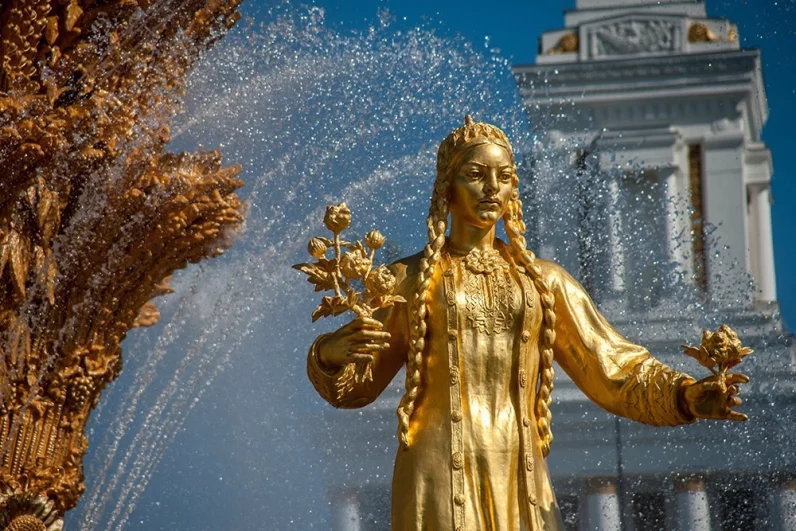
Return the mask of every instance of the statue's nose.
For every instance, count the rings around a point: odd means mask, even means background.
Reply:
[[[484,185],[484,192],[494,192],[498,190],[498,182],[497,175],[493,172],[488,172]]]

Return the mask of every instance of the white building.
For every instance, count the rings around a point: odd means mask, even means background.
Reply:
[[[617,419],[591,404],[559,369],[552,408],[555,439],[549,461],[557,496],[569,530],[796,530],[796,360],[782,339],[776,311],[776,289],[770,214],[771,154],[759,138],[768,113],[759,51],[739,48],[736,26],[725,20],[708,19],[703,1],[651,0],[577,0],[577,9],[565,13],[565,28],[542,35],[536,65],[514,68],[530,117],[544,133],[542,142],[570,166],[556,173],[554,156],[536,160],[534,189],[558,206],[552,214],[540,209],[535,221],[540,255],[556,259],[585,283],[611,321],[627,335],[647,346],[657,358],[698,375],[706,370],[686,362],[680,344],[698,344],[701,332],[699,316],[711,312],[730,324],[757,353],[742,367],[753,378],[742,394],[750,421],[744,424],[701,422],[680,428],[653,428]],[[326,481],[337,530],[389,529],[389,492],[395,446],[395,409],[400,395],[396,393],[359,412],[330,412],[321,436],[350,441],[351,458],[331,458]],[[663,279],[680,273],[683,286],[675,291]],[[752,298],[746,297],[748,277],[757,285]]]

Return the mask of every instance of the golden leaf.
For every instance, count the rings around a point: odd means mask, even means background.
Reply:
[[[46,413],[50,408],[54,404],[47,399],[39,397],[30,402],[28,410],[32,413],[33,417],[38,419],[43,418]]]
[[[334,289],[334,283],[332,275],[318,264],[310,264],[304,263],[292,266],[293,268],[302,272],[308,275],[307,281],[315,285],[315,291],[322,291]]]
[[[75,1],[73,0],[68,6],[66,10],[66,16],[64,26],[67,31],[72,31],[74,28],[77,21],[82,15],[83,11]]]
[[[353,307],[359,300],[361,293],[356,291],[349,287],[346,291],[346,298],[345,300],[348,307]]]
[[[17,294],[21,297],[25,297],[25,283],[27,276],[29,264],[29,256],[27,250],[23,248],[24,240],[16,230],[10,230],[7,244],[9,247],[9,261],[12,284]]]
[[[132,325],[134,327],[148,327],[154,325],[160,319],[160,314],[155,304],[150,301],[142,306]]]
[[[1,278],[4,270],[10,254],[10,247],[7,242],[3,243],[0,243],[0,276]]]
[[[31,343],[30,332],[27,326],[21,319],[17,319],[14,324],[14,328],[10,332],[10,340],[8,344],[8,351],[11,355],[11,364],[16,364],[20,360],[26,360],[30,356],[31,348]]]
[[[753,349],[747,347],[743,347],[738,350],[734,352],[734,354],[728,361],[727,365],[727,369],[730,369],[738,365],[742,362],[743,358],[750,354],[754,352]]]
[[[321,317],[340,315],[349,309],[342,298],[335,296],[333,297],[325,296],[319,305],[312,314],[312,322],[314,322]]]
[[[46,223],[50,209],[52,206],[55,195],[47,190],[45,189],[40,190],[39,199],[36,210],[38,226],[42,231]]]
[[[153,298],[164,295],[174,293],[174,290],[169,284],[173,278],[169,275],[160,282],[156,284],[152,296]]]
[[[693,347],[686,345],[681,345],[685,353],[698,361],[700,365],[709,369],[713,370],[717,363],[703,347]]]
[[[53,45],[56,40],[58,36],[58,16],[52,16],[47,18],[47,24],[45,32],[45,36],[48,44]]]
[[[111,353],[103,352],[95,356],[87,357],[83,360],[86,367],[86,374],[93,377],[103,377],[112,371],[113,366],[118,358]]]
[[[57,264],[50,251],[46,264],[46,291],[48,300],[50,304],[55,304],[55,283],[57,276]]]

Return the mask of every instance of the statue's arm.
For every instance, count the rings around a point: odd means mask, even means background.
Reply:
[[[393,306],[379,310],[372,316],[383,324],[383,330],[390,333],[389,348],[373,353],[372,371],[373,381],[357,382],[355,378],[356,364],[350,363],[334,368],[323,367],[319,357],[319,347],[331,334],[321,335],[314,341],[308,353],[307,364],[308,378],[321,397],[336,408],[357,408],[362,407],[376,400],[392,380],[405,362],[408,348],[407,334],[408,328],[407,303],[397,303]],[[400,285],[405,276],[401,270],[394,271]]]
[[[667,425],[671,426],[693,422],[695,418],[683,409],[680,387],[694,383],[694,379],[686,374],[677,372],[654,358],[646,349],[629,341],[613,328],[601,314],[580,284],[558,265],[550,264],[548,279],[556,298],[556,341],[554,347],[555,359],[581,390],[598,405],[615,414],[650,425]]]

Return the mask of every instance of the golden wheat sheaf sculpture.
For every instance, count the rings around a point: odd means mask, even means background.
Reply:
[[[159,316],[150,299],[169,292],[168,276],[176,269],[221,252],[242,220],[242,205],[234,191],[241,186],[237,166],[223,168],[220,153],[175,154],[164,152],[169,138],[168,121],[179,108],[185,75],[198,57],[238,19],[238,0],[0,0],[0,397],[0,529],[61,529],[63,513],[75,506],[83,490],[82,459],[88,443],[82,430],[104,387],[117,376],[121,367],[121,343],[130,327],[152,325]]]

